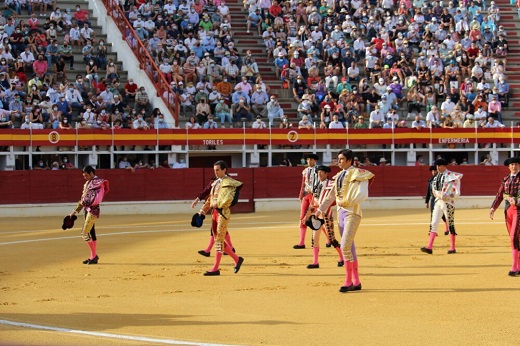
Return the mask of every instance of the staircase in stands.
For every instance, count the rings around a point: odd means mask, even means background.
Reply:
[[[501,15],[500,25],[503,25],[507,33],[507,39],[509,48],[506,73],[508,83],[512,92],[510,99],[509,106],[503,113],[503,118],[505,122],[517,121],[520,114],[520,100],[516,99],[520,91],[520,30],[518,13],[515,5],[511,5],[509,0],[495,0],[495,3],[499,6]]]
[[[291,118],[296,118],[297,114],[296,110],[297,105],[292,97],[292,93],[287,89],[283,89],[281,81],[276,76],[274,65],[272,61],[268,63],[266,51],[264,43],[256,28],[251,28],[251,32],[247,34],[246,25],[248,11],[244,9],[242,1],[238,0],[227,0],[226,3],[230,10],[231,21],[233,32],[233,37],[236,42],[236,46],[240,53],[241,57],[245,55],[247,50],[251,50],[253,56],[258,64],[259,72],[265,84],[270,87],[270,94],[277,96],[280,104],[286,114]]]
[[[98,42],[100,38],[104,39],[106,43],[108,52],[107,60],[112,59],[117,66],[119,75],[121,80],[121,85],[124,85],[128,77],[127,71],[122,69],[122,64],[118,62],[116,53],[111,52],[111,47],[113,44],[106,34],[103,34],[101,26],[97,25],[96,18],[92,15],[92,11],[89,11],[91,14],[90,16],[92,27],[96,35],[96,39]],[[83,56],[81,52],[81,48],[74,47],[73,51],[74,57],[74,70],[70,71],[68,62],[66,62],[67,70],[67,79],[70,81],[75,81],[77,73],[84,75],[86,71],[86,65],[83,60]],[[67,8],[71,10],[71,14],[75,12],[76,5],[80,5],[83,10],[88,10],[88,1],[82,0],[58,0],[57,5],[63,14]],[[49,17],[52,12],[51,6],[49,6],[45,17],[38,16],[40,23],[39,28],[42,29],[45,18]],[[58,41],[59,45],[63,45],[64,38],[69,32],[69,30],[65,30],[58,33]],[[22,20],[22,18],[26,24],[30,16],[28,15],[26,10],[22,10],[22,15],[17,19]],[[98,70],[99,78],[104,78],[106,75],[106,70]],[[118,42],[114,44],[127,44],[123,42]],[[52,65],[48,70],[53,71]]]

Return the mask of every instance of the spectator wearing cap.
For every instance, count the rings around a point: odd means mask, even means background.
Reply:
[[[251,126],[252,129],[265,129],[267,127],[265,122],[262,121],[262,117],[257,115],[256,120]]]
[[[390,89],[393,95],[394,94],[396,96],[397,102],[400,102],[403,98],[404,97],[402,92],[403,88],[403,87],[398,77],[394,76],[392,80],[392,82],[389,86]]]
[[[437,106],[432,106],[431,110],[427,113],[426,117],[426,121],[429,128],[432,128],[441,127],[442,121],[443,123],[442,117],[438,110]]]
[[[344,77],[341,79],[341,83],[338,83],[336,87],[335,88],[335,92],[338,94],[340,94],[345,90],[349,92],[352,92],[352,87],[348,80],[348,78]]]
[[[261,24],[263,20],[258,7],[255,11],[249,13],[246,23],[247,31],[247,33],[251,33],[250,32],[251,27],[256,28],[259,36],[260,34],[261,36]]]
[[[331,110],[331,105],[327,104],[323,105],[323,101],[322,104],[320,107],[322,110],[320,116],[320,128],[327,128],[329,124],[332,120],[332,116],[333,112]]]
[[[299,120],[298,127],[300,129],[305,129],[309,130],[314,128],[313,124],[312,123],[307,115],[304,115],[300,121]]]
[[[466,119],[463,124],[463,128],[475,128],[476,126],[476,122],[474,120],[474,116],[472,114],[468,114],[466,117]]]
[[[72,119],[72,108],[70,104],[67,101],[64,94],[60,94],[58,101],[57,100],[56,105],[58,108],[59,112],[61,112],[62,119],[65,118],[67,119],[69,124],[71,123]]]
[[[304,95],[303,97],[302,95],[302,100],[299,104],[297,109],[298,115],[301,119],[304,116],[311,116],[312,118],[312,101],[306,96],[308,95]]]
[[[289,61],[285,58],[285,54],[282,52],[280,52],[276,58],[275,57],[274,63],[276,70],[276,74],[278,78],[280,78],[283,70],[289,65]]]
[[[369,126],[365,121],[365,120],[364,116],[360,115],[356,120],[356,124],[355,122],[354,127],[356,129],[368,129],[369,127]]]

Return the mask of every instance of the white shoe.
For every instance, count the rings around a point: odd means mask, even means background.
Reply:
[[[250,30],[247,30],[247,33],[250,33]]]
[[[222,123],[221,128],[225,128],[225,125],[223,124]]]

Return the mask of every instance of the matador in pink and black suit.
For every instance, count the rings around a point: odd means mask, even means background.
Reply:
[[[83,263],[88,265],[97,264],[99,259],[97,255],[97,239],[95,229],[95,223],[100,215],[100,205],[105,195],[109,190],[109,184],[108,180],[100,178],[95,175],[95,169],[91,166],[86,166],[83,170],[83,176],[86,181],[84,185],[82,195],[80,200],[73,211],[70,215],[71,217],[85,209],[85,219],[81,234],[90,249],[90,257],[83,261]]]
[[[505,200],[505,211],[504,211],[507,230],[509,234],[512,254],[512,267],[509,272],[509,276],[515,276],[520,275],[520,158],[514,157],[506,160],[504,163],[509,169],[510,173],[502,179],[500,187],[490,209],[490,218],[493,219],[495,210],[500,206],[502,200]]]

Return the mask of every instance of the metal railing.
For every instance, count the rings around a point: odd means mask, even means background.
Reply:
[[[176,124],[178,124],[179,105],[177,94],[171,89],[170,85],[159,69],[154,60],[140,39],[125,15],[124,10],[121,8],[118,0],[101,0],[105,7],[108,15],[112,18],[119,29],[123,38],[132,50],[139,63],[139,68],[145,72],[152,82],[156,90],[156,96],[163,99],[174,119]]]
[[[418,130],[414,128],[376,129],[281,129],[277,128],[259,129],[243,128],[198,129],[194,130],[182,129],[154,129],[146,130],[124,129],[73,129],[69,130],[55,129],[34,130],[28,129],[0,129],[0,146],[13,147],[25,146],[29,147],[40,146],[98,146],[129,145],[135,146],[144,145],[148,146],[189,145],[216,145],[220,146],[265,145],[270,146],[279,145],[286,146],[309,145],[316,146],[339,145],[398,145],[421,144],[442,145],[448,147],[458,145],[483,145],[493,143],[508,145],[520,144],[520,129],[510,127],[496,129],[476,128],[454,129],[436,129],[426,128]]]

